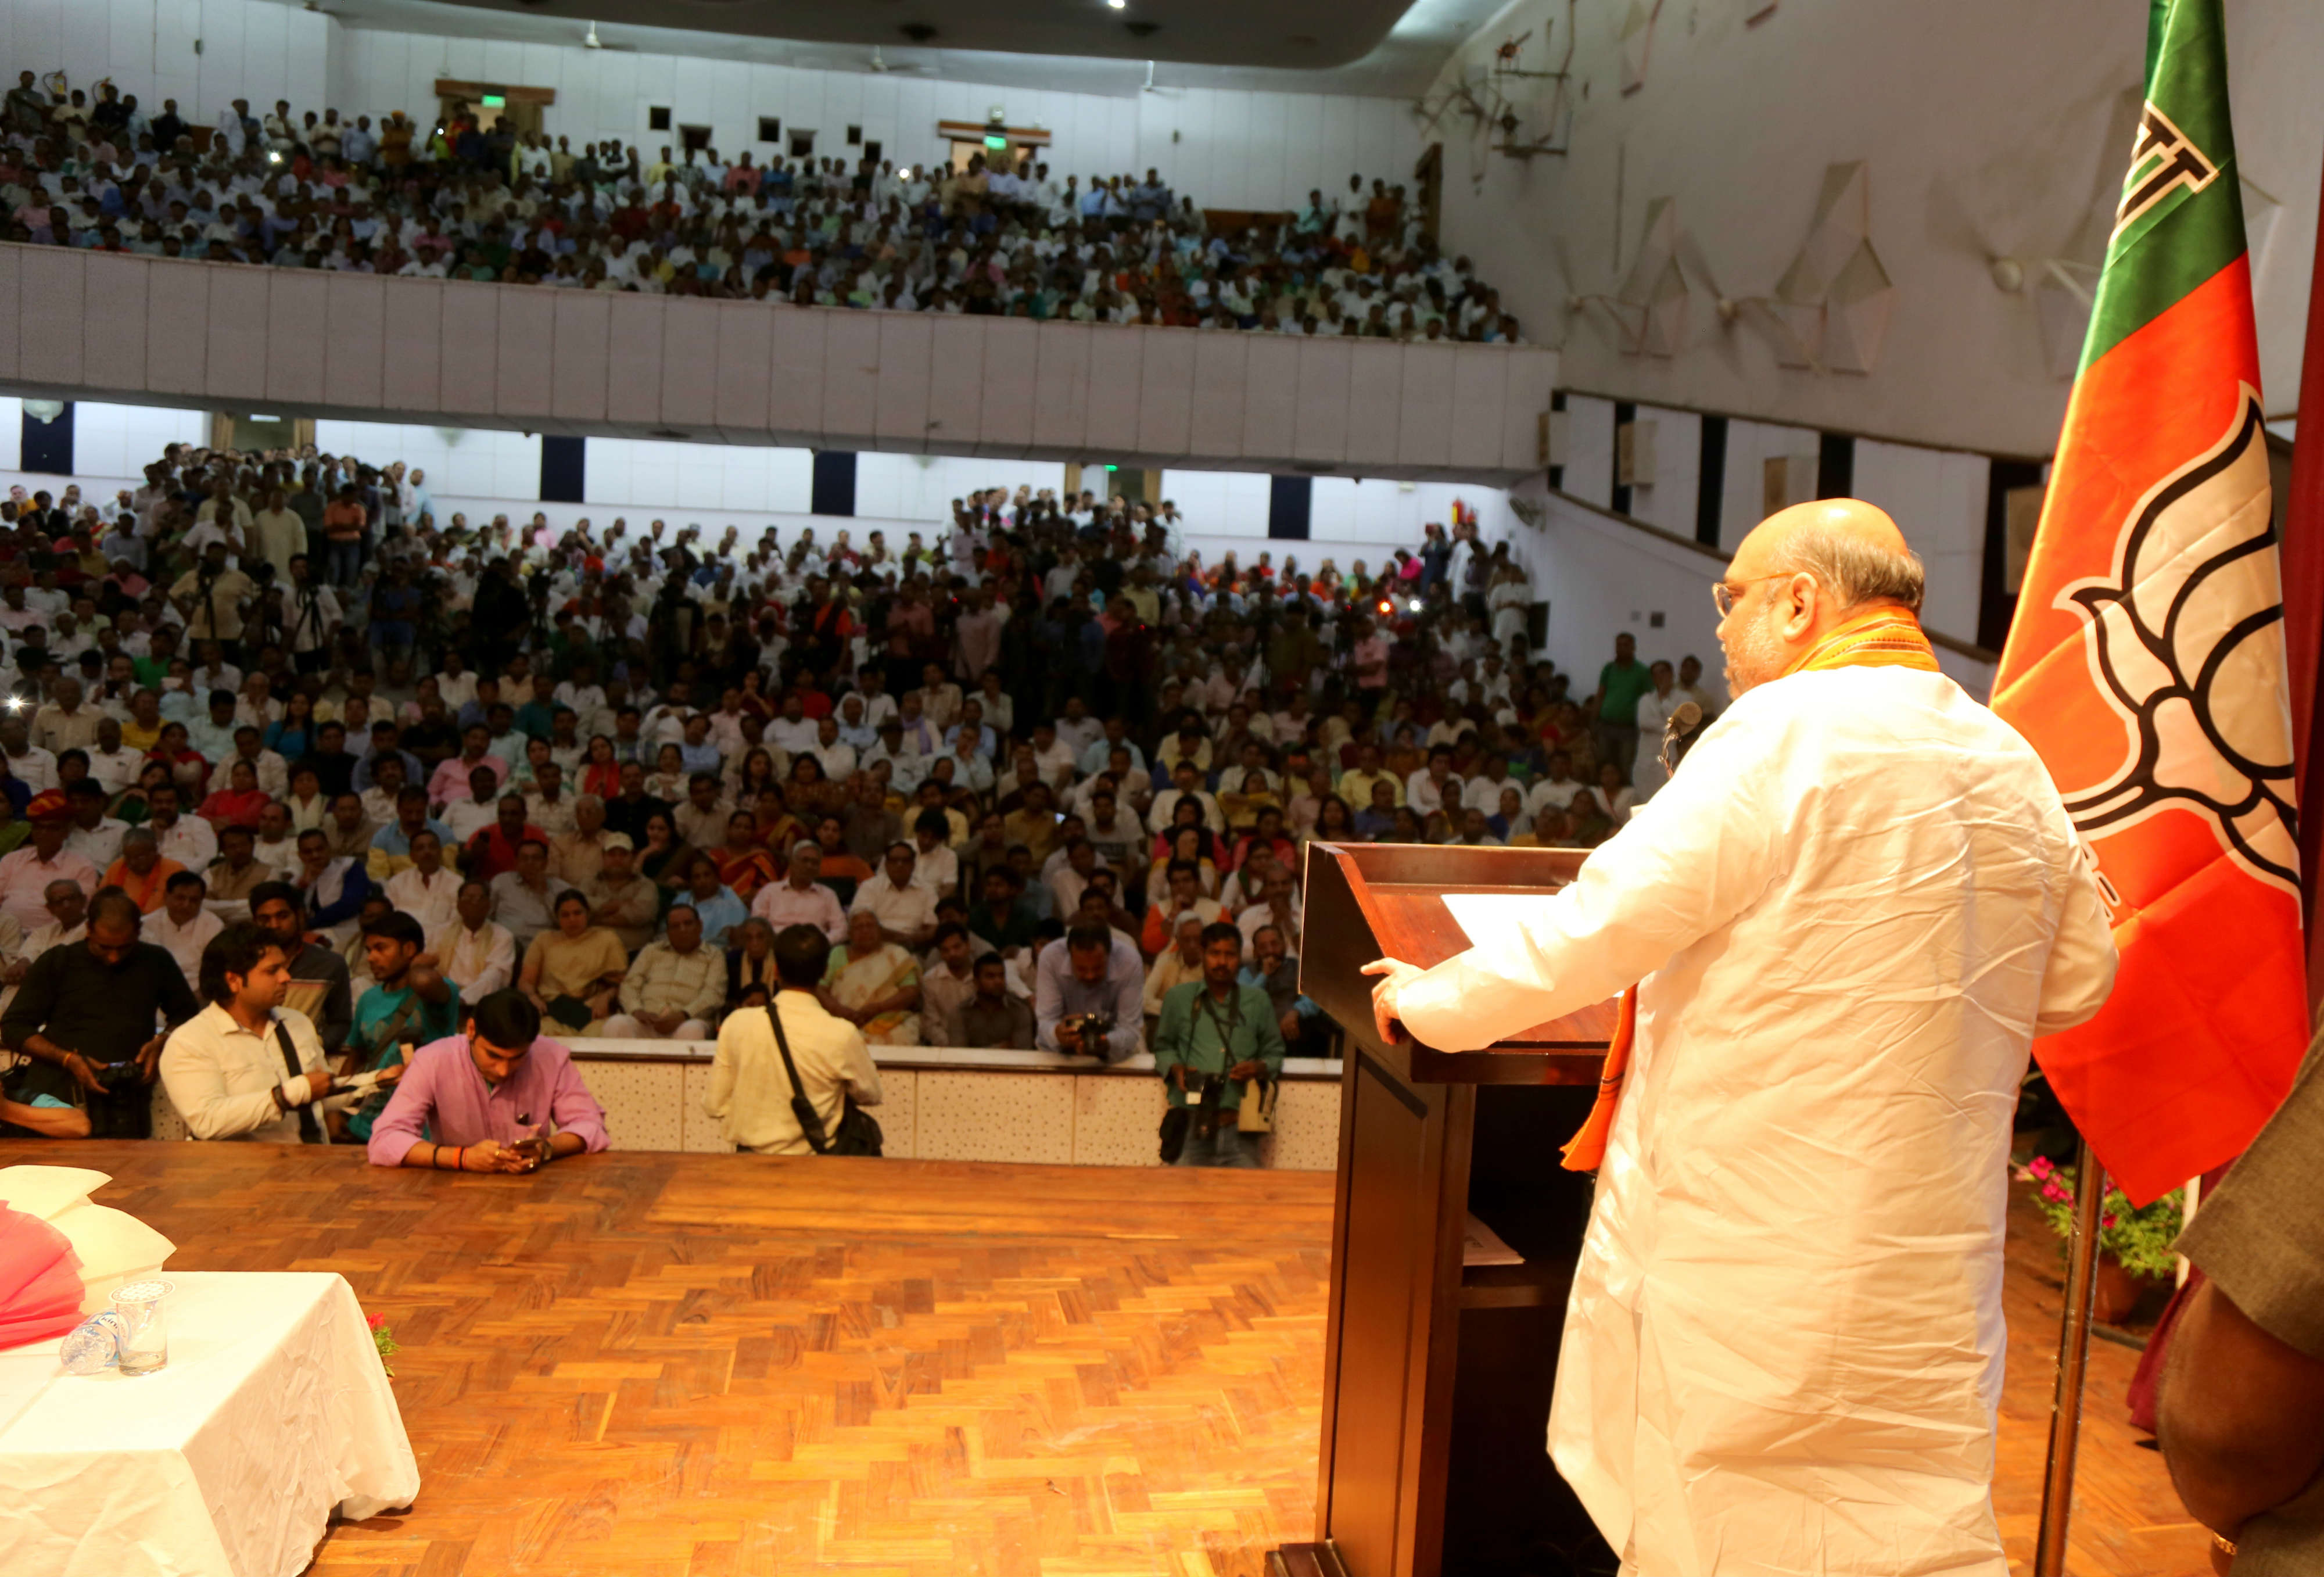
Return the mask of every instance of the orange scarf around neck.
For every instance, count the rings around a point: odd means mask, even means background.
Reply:
[[[1912,612],[1893,604],[1883,604],[1849,618],[1791,662],[1780,676],[1853,667],[1897,667],[1932,672],[1941,669],[1932,647]],[[1619,994],[1617,1026],[1604,1061],[1597,1098],[1582,1129],[1561,1148],[1564,1170],[1595,1171],[1602,1161],[1627,1074],[1636,1036],[1637,986],[1634,984]]]

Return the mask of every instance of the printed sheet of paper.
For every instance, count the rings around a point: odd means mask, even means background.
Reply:
[[[1443,900],[1472,945],[1531,917],[1538,914],[1545,893],[1488,893],[1484,894],[1446,894]]]
[[[1462,1263],[1465,1266],[1507,1266],[1523,1264],[1523,1258],[1508,1245],[1494,1231],[1473,1213],[1466,1216]]]

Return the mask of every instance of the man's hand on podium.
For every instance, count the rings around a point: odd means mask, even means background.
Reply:
[[[1381,1041],[1392,1043],[1396,1038],[1395,1027],[1398,1018],[1396,996],[1406,984],[1425,973],[1421,967],[1398,960],[1384,957],[1364,965],[1363,974],[1386,976],[1372,987],[1372,1001],[1376,1028]]]

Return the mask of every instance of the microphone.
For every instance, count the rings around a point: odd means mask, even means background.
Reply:
[[[1681,702],[1666,721],[1659,759],[1666,773],[1674,774],[1684,755],[1703,730],[1702,708],[1692,699]]]

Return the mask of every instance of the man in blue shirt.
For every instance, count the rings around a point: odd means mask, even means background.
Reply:
[[[1080,921],[1042,950],[1036,966],[1037,1047],[1047,1051],[1091,1056],[1108,1065],[1123,1061],[1143,1048],[1142,994],[1145,971],[1136,945],[1129,937],[1102,923]]]
[[[704,946],[724,950],[729,933],[750,918],[748,908],[723,881],[715,863],[706,857],[697,857],[689,876],[690,899],[702,926]]]

